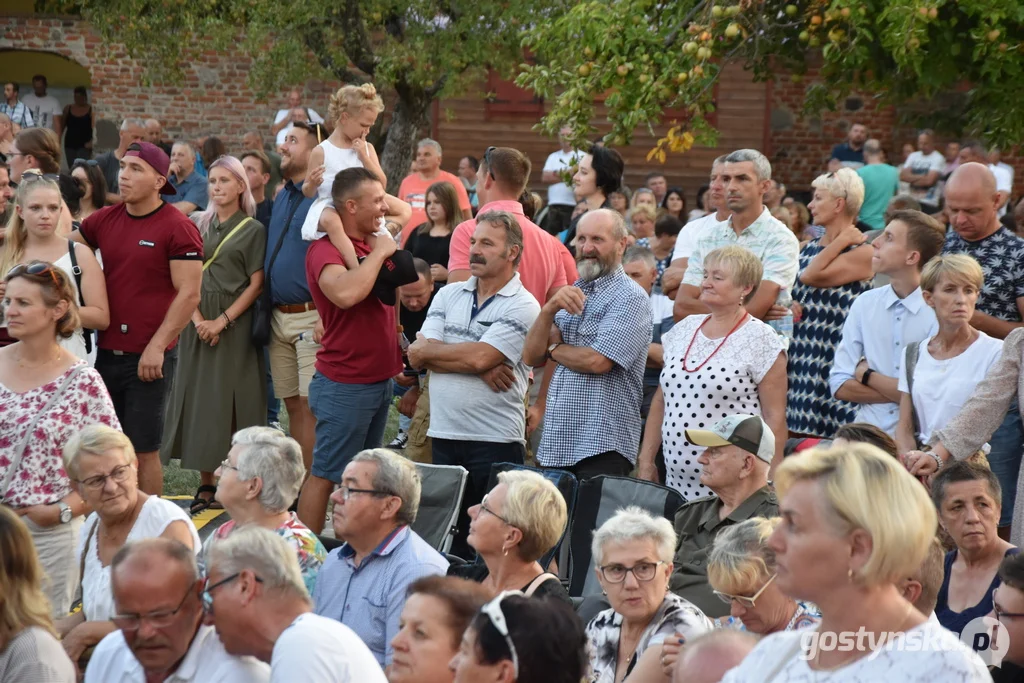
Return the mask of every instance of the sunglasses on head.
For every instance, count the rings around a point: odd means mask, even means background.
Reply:
[[[49,275],[55,286],[60,287],[61,283],[56,272],[56,267],[49,263],[40,261],[33,261],[26,264],[19,264],[10,269],[5,278],[5,282],[13,278],[26,275],[35,276]]]
[[[99,165],[98,161],[91,159],[87,159],[79,158],[74,161],[72,168],[80,167],[85,166],[94,167]]]
[[[23,172],[21,181],[24,183],[34,182],[43,179],[55,183],[59,182],[59,174],[44,174],[35,169],[30,169]]]
[[[490,146],[485,150],[484,157],[484,161],[487,167],[488,174],[492,180],[496,180],[496,179],[493,173],[490,158],[492,152],[497,149],[495,146]]]
[[[486,604],[481,608],[481,612],[486,615],[492,625],[504,639],[509,650],[514,669],[514,675],[518,680],[519,674],[519,659],[513,641],[510,636],[510,634],[505,616],[501,608],[501,604],[504,599],[514,595],[523,596],[524,594],[520,591],[504,591],[490,602]]]

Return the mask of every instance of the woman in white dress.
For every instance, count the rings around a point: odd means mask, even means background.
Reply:
[[[90,249],[57,234],[62,202],[56,177],[26,171],[22,177],[15,205],[16,210],[10,219],[0,255],[0,275],[5,274],[16,265],[38,260],[52,263],[66,273],[70,282],[74,285],[79,303],[79,314],[83,327],[92,330],[104,330],[109,324],[109,312],[105,281],[99,263]],[[83,331],[81,327],[69,338],[60,340],[62,346],[84,360],[88,359]],[[79,278],[81,283],[81,292],[77,291]],[[76,275],[75,264],[80,272]]]
[[[855,444],[807,451],[787,458],[777,469],[774,479],[782,522],[770,536],[767,546],[776,553],[777,587],[794,598],[815,603],[823,615],[817,628],[767,635],[739,665],[724,676],[723,683],[762,682],[872,683],[876,681],[899,681],[903,683],[972,683],[993,680],[981,658],[940,625],[930,621],[902,596],[897,583],[916,572],[928,553],[936,528],[937,514],[925,488],[896,460],[871,445]]]
[[[122,432],[103,425],[94,425],[86,428],[68,442],[64,454],[64,467],[83,499],[95,510],[83,524],[76,554],[79,558],[82,581],[82,610],[59,621],[56,626],[68,655],[77,662],[85,650],[97,644],[117,627],[110,619],[116,614],[111,585],[111,564],[115,555],[126,543],[144,538],[163,537],[178,541],[190,548],[198,555],[202,547],[196,529],[186,512],[176,504],[156,496],[149,496],[138,489],[137,458],[131,442]]]
[[[989,336],[971,326],[970,322],[983,284],[984,273],[979,263],[969,255],[954,254],[935,257],[928,262],[922,271],[921,287],[924,300],[935,312],[939,327],[938,334],[923,342],[907,345],[900,368],[899,389],[901,393],[900,414],[895,436],[900,454],[906,454],[929,442],[932,434],[945,426],[955,416],[1002,353],[1003,341]],[[914,374],[907,375],[912,365]]]
[[[712,491],[700,483],[701,466],[697,460],[705,449],[685,439],[685,429],[708,429],[722,418],[739,413],[761,416],[773,431],[777,446],[772,468],[780,462],[788,433],[785,422],[785,404],[787,388],[786,356],[779,336],[770,326],[748,314],[744,305],[754,294],[762,278],[762,266],[757,256],[743,247],[731,245],[712,251],[706,258],[700,299],[712,312],[708,315],[691,315],[678,323],[662,337],[664,362],[658,390],[653,397],[638,459],[639,477],[657,482],[655,459],[659,446],[663,448],[666,471],[666,485],[677,490],[688,500],[710,495]]]

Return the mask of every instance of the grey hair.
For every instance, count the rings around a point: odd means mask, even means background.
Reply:
[[[127,118],[123,120],[123,121],[119,130],[123,131],[127,130],[130,126],[134,126],[142,128],[145,128],[145,123],[142,119],[136,118]]]
[[[882,150],[881,142],[877,139],[872,138],[867,140],[864,144],[863,150],[865,154],[872,155],[877,155],[881,154]]]
[[[629,235],[628,231],[626,227],[624,218],[618,212],[611,209],[603,208],[589,211],[587,211],[580,219],[581,223],[584,218],[588,218],[592,216],[596,217],[605,216],[611,221],[611,225],[612,239],[616,241],[624,239]]]
[[[79,457],[84,453],[92,455],[102,456],[115,449],[121,449],[125,457],[125,463],[130,465],[137,462],[137,455],[129,438],[121,431],[102,424],[95,424],[86,427],[72,437],[65,445],[63,453],[63,461],[65,472],[75,481],[79,475]]]
[[[195,550],[176,540],[162,537],[140,539],[127,542],[116,552],[111,563],[111,574],[116,574],[119,567],[134,556],[149,553],[154,553],[162,556],[162,559],[182,565],[186,569],[186,574],[194,583],[200,576]]]
[[[190,141],[184,140],[180,140],[178,141],[174,141],[172,145],[172,151],[174,147],[183,146],[195,153],[197,152],[196,148]]]
[[[162,127],[160,121],[154,118],[150,118],[145,120],[145,126],[149,126],[151,124],[155,124]]]
[[[514,215],[505,211],[491,210],[477,216],[476,221],[478,225],[483,222],[504,228],[506,241],[506,250],[513,246],[519,246],[519,252],[514,261],[514,265],[519,266],[524,249],[524,242],[522,229]]]
[[[929,128],[925,128],[918,131],[918,136],[922,135],[926,135],[930,137],[934,137],[934,131]]]
[[[282,589],[308,600],[309,595],[303,579],[296,550],[276,532],[254,524],[247,524],[236,528],[227,536],[212,540],[206,556],[206,567],[210,570],[215,569],[226,577],[249,569],[259,578],[266,589]]]
[[[622,260],[623,266],[636,261],[640,261],[650,268],[655,268],[658,263],[652,251],[646,247],[634,245],[625,250]]]
[[[406,458],[388,449],[378,448],[361,451],[350,462],[363,462],[375,464],[378,468],[373,477],[372,488],[399,497],[402,503],[395,520],[402,524],[412,524],[417,516],[421,493],[421,479],[414,463]]]
[[[988,152],[983,144],[977,140],[968,140],[963,142],[961,147],[961,151],[965,150],[969,150],[974,154],[980,157],[987,157]]]
[[[238,479],[248,481],[256,477],[261,478],[262,486],[259,495],[260,504],[270,513],[278,513],[287,510],[297,497],[306,472],[299,443],[276,429],[260,426],[254,426],[235,432],[231,444],[243,446],[237,458]]]
[[[443,156],[441,145],[436,141],[429,138],[425,138],[420,140],[417,144],[417,150],[421,147],[428,146],[433,147],[438,155],[439,156]]]
[[[728,154],[725,158],[725,163],[733,163],[752,162],[759,180],[770,180],[772,175],[771,165],[768,159],[760,152],[754,149],[741,149]]]
[[[672,523],[663,517],[656,517],[647,511],[637,506],[629,506],[618,511],[594,532],[592,544],[592,556],[596,565],[601,565],[604,560],[604,547],[609,543],[621,543],[635,541],[649,540],[654,542],[659,560],[668,564],[672,562],[677,539]]]
[[[728,155],[721,155],[713,160],[712,164],[712,168],[720,165],[725,163]]]
[[[707,559],[708,578],[714,588],[731,592],[753,584],[764,576],[771,576],[776,570],[777,563],[775,553],[768,545],[768,539],[781,521],[779,517],[769,518],[755,517],[728,527],[718,534],[714,540]]]

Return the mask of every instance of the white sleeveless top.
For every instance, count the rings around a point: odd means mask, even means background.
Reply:
[[[339,148],[328,140],[325,140],[318,145],[323,150],[325,168],[322,181],[318,188],[316,198],[309,210],[302,226],[302,236],[304,240],[311,241],[322,237],[326,234],[319,230],[319,221],[324,208],[333,207],[331,192],[336,175],[345,169],[363,166],[355,150]],[[383,231],[383,220],[380,227]]]
[[[95,343],[93,353],[90,355],[86,353],[86,347],[83,330],[80,326],[69,339],[59,339],[60,345],[65,349],[73,353],[80,358],[89,362],[89,366],[93,366],[95,361]],[[77,283],[73,271],[69,252],[65,254],[53,264],[64,272],[71,284],[75,292],[75,297],[76,303],[80,300]]]
[[[92,512],[82,526],[75,558],[80,562],[86,541],[92,532],[88,553],[85,560],[82,584],[83,610],[88,621],[107,621],[115,614],[111,585],[111,566],[102,566],[98,553],[98,529],[92,533],[99,521],[97,513]],[[159,537],[172,522],[181,521],[186,523],[192,535],[193,549],[197,556],[201,550],[202,545],[195,527],[187,513],[175,503],[151,495],[144,504],[125,542],[149,538]]]

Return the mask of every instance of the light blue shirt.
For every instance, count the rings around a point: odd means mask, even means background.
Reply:
[[[357,568],[354,562],[355,551],[347,544],[331,552],[322,567],[312,597],[316,614],[337,620],[352,629],[368,647],[382,667],[390,665],[393,654],[391,641],[398,632],[401,612],[406,600],[409,585],[421,577],[447,574],[449,562],[406,525],[393,531]]]
[[[912,342],[922,341],[937,333],[938,327],[934,312],[924,301],[920,287],[901,300],[890,284],[864,292],[855,299],[844,324],[841,343],[836,348],[833,366],[829,376],[829,384],[833,396],[845,382],[854,378],[855,369],[861,358],[865,358],[872,370],[893,378],[899,378],[905,347]],[[855,421],[873,424],[893,437],[899,416],[898,403],[860,404]]]

